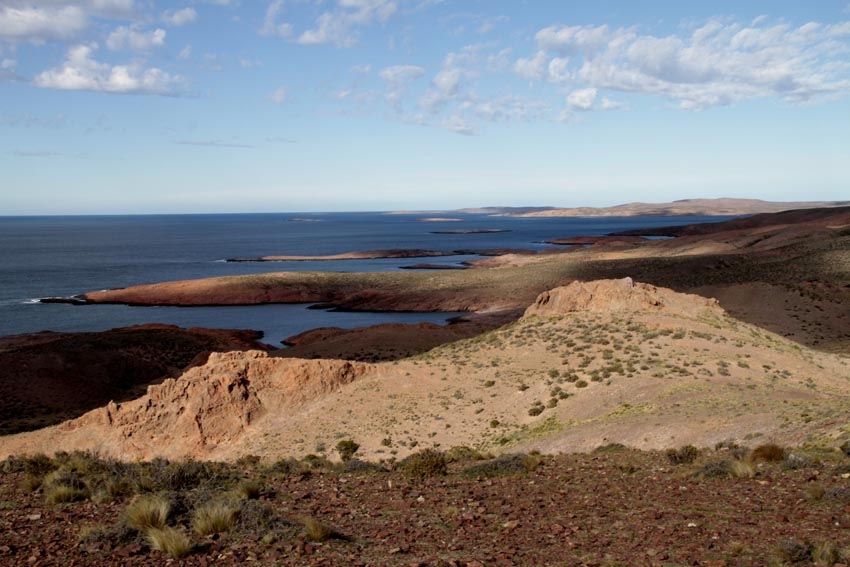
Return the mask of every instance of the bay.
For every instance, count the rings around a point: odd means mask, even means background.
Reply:
[[[38,303],[38,298],[76,295],[90,291],[173,280],[276,271],[388,271],[419,262],[453,264],[479,256],[469,255],[432,258],[258,263],[224,262],[228,258],[274,255],[327,255],[354,251],[399,248],[417,248],[446,251],[495,248],[547,249],[546,240],[579,235],[595,236],[633,228],[724,220],[717,217],[652,217],[540,218],[498,217],[475,214],[439,213],[458,220],[444,223],[425,220],[430,214],[357,213],[273,213],[261,214],[83,216],[0,217],[0,335],[53,331],[97,331],[117,327],[152,322],[216,328],[245,328],[263,331],[270,345],[301,331],[322,326],[354,327],[385,322],[443,322],[455,313],[348,313],[308,310],[306,305],[275,305],[220,307],[133,307],[116,305],[82,306]]]

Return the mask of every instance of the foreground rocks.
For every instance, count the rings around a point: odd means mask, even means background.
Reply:
[[[692,463],[675,463],[663,453],[646,453],[609,445],[590,453],[549,457],[514,454],[495,460],[468,450],[447,451],[448,474],[409,475],[401,466],[350,461],[347,465],[332,465],[321,459],[269,462],[246,459],[235,465],[165,462],[127,464],[103,462],[73,453],[51,462],[35,459],[0,462],[0,485],[5,505],[0,508],[0,563],[7,565],[75,566],[232,565],[370,565],[438,567],[509,566],[606,566],[611,565],[740,567],[846,565],[850,556],[848,459],[839,453],[817,453],[779,448],[778,461],[767,462],[738,446],[694,451]],[[151,498],[151,494],[167,495],[171,510],[166,525],[188,540],[187,554],[176,560],[154,548],[143,532],[129,526],[127,512],[137,499]],[[193,518],[197,509],[214,501],[237,513],[212,535],[199,535]],[[52,484],[37,485],[56,466],[67,478],[72,468],[81,491],[76,501],[51,504]],[[738,476],[717,472],[734,461],[742,465]],[[123,488],[104,493],[108,481]]]

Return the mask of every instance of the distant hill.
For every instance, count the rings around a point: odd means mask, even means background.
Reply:
[[[684,215],[705,216],[736,216],[778,212],[795,209],[803,209],[844,206],[850,205],[850,201],[824,201],[778,202],[766,201],[755,199],[718,198],[716,199],[687,199],[666,203],[648,203],[636,202],[607,207],[582,207],[572,208],[530,207],[526,208],[498,207],[490,207],[479,209],[467,209],[463,211],[505,216],[542,217],[597,217],[620,216],[680,216]]]

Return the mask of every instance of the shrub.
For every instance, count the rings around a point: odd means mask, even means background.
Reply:
[[[609,444],[602,445],[595,448],[593,452],[596,453],[602,453],[619,452],[627,450],[627,446],[620,443],[607,443]]]
[[[447,471],[447,462],[445,456],[442,452],[431,449],[424,449],[424,450],[414,453],[403,459],[398,464],[398,468],[408,476],[414,478],[423,479],[429,477],[446,475]]]
[[[79,473],[66,471],[57,470],[47,475],[42,482],[45,498],[49,503],[64,503],[77,501],[86,499],[90,496],[90,492]]]
[[[755,475],[755,468],[751,462],[736,459],[715,461],[707,463],[695,472],[694,476],[698,478],[717,478],[721,477],[750,478]]]
[[[349,461],[357,451],[360,446],[359,444],[350,439],[345,439],[339,441],[336,446],[337,451],[339,454],[342,461],[345,462]]]
[[[181,530],[167,526],[162,528],[152,528],[146,531],[146,537],[152,549],[161,551],[173,558],[180,558],[189,554],[192,549],[192,544],[188,536]]]
[[[195,510],[192,522],[195,532],[202,536],[229,531],[235,526],[238,516],[238,509],[229,503],[221,502],[210,502]]]
[[[137,499],[126,508],[124,512],[124,520],[127,525],[141,532],[146,532],[152,529],[165,529],[168,516],[171,510],[171,505],[169,501],[162,497],[158,497],[145,496]]]
[[[578,379],[574,384],[576,388],[584,388],[588,386],[588,382],[582,379]]]
[[[673,465],[688,464],[693,463],[699,455],[699,450],[692,445],[686,445],[678,449],[670,449],[665,453],[668,459]]]
[[[755,463],[760,462],[781,462],[785,456],[785,450],[781,447],[775,444],[764,444],[756,447],[750,454],[750,460]]]
[[[543,459],[538,455],[507,454],[484,462],[474,464],[464,469],[461,473],[468,476],[489,478],[503,475],[530,472],[535,471]]]
[[[456,462],[466,462],[479,461],[486,458],[481,452],[472,448],[465,446],[455,446],[445,451],[444,456],[447,463]]]

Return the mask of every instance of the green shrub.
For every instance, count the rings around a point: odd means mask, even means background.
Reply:
[[[474,464],[463,469],[462,474],[468,476],[490,478],[503,475],[531,472],[535,470],[542,461],[540,455],[511,454],[506,454],[490,460]]]
[[[357,451],[360,446],[359,444],[350,439],[345,439],[339,441],[336,446],[337,452],[339,453],[340,457],[343,462],[349,461]]]
[[[669,449],[666,453],[668,460],[674,465],[694,463],[699,454],[699,450],[692,445],[687,445],[677,449]]]
[[[442,452],[432,449],[424,449],[424,450],[414,453],[403,459],[398,464],[398,468],[408,476],[414,478],[423,479],[428,477],[441,476],[447,474],[447,462],[445,456]]]

